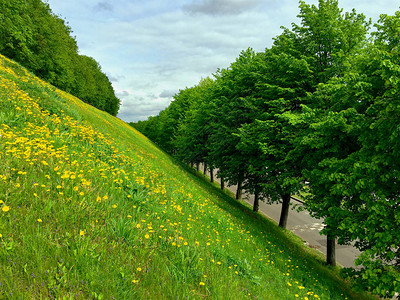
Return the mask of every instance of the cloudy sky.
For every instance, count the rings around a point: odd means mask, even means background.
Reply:
[[[112,82],[117,95],[121,99],[122,103],[118,117],[127,122],[145,120],[148,116],[155,115],[169,105],[173,95],[182,89],[196,85],[201,79],[211,75],[219,68],[226,68],[234,61],[241,51],[250,47],[257,51],[262,51],[271,46],[273,38],[282,32],[281,26],[291,27],[291,22],[300,23],[296,16],[298,12],[298,1],[292,0],[130,0],[48,0],[53,12],[67,20],[76,37],[81,54],[91,56],[97,60]],[[400,0],[339,0],[339,6],[348,12],[354,7],[358,13],[363,13],[375,23],[381,13],[392,15],[399,8]],[[318,0],[305,0],[310,4],[317,4]]]

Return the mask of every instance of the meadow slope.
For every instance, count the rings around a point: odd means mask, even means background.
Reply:
[[[122,121],[94,108],[40,80],[7,58],[0,55],[0,298],[23,299],[55,298],[62,299],[242,299],[363,299],[367,296],[353,293],[345,282],[336,275],[337,271],[324,267],[322,261],[299,243],[290,242],[287,233],[210,185],[160,150],[146,138]]]

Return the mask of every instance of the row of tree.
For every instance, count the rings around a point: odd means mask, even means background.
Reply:
[[[1,0],[0,5],[0,53],[18,62],[46,81],[78,97],[88,103],[113,115],[118,113],[120,101],[115,95],[113,88],[109,79],[102,71],[99,64],[91,57],[78,54],[78,48],[75,38],[71,36],[71,28],[59,17],[52,13],[48,3],[38,0],[26,0],[22,1],[8,0]]]
[[[345,274],[352,277],[358,286],[381,296],[390,297],[400,290],[400,72],[400,11],[393,16],[382,15],[373,32],[369,33],[370,23],[365,16],[354,11],[343,13],[336,0],[319,0],[319,7],[300,2],[300,25],[293,24],[291,29],[283,28],[283,33],[275,38],[273,46],[258,54],[248,48],[226,69],[218,70],[213,79],[205,78],[198,85],[180,91],[168,107],[157,116],[132,124],[160,146],[190,164],[203,163],[212,169],[216,168],[223,184],[238,185],[237,199],[243,189],[255,195],[254,211],[258,210],[258,201],[282,202],[280,226],[285,228],[291,195],[305,190],[305,207],[313,216],[324,219],[324,230],[328,243],[328,264],[335,264],[335,241],[344,244],[354,243],[362,253],[356,261],[360,266],[356,269],[345,269]]]

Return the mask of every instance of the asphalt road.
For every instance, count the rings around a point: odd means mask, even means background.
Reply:
[[[287,223],[287,229],[303,239],[308,246],[321,252],[326,256],[326,236],[319,234],[323,227],[321,219],[316,219],[310,216],[310,214],[306,211],[297,211],[297,206],[302,204],[292,200]],[[342,245],[336,244],[336,259],[337,263],[345,267],[355,267],[354,260],[361,254],[357,249],[350,245]],[[281,204],[267,204],[264,202],[260,202],[259,210],[268,217],[278,223],[279,223],[281,208]],[[243,200],[247,201],[249,204],[253,205],[254,197],[255,196],[243,193]],[[228,189],[235,193],[236,193],[236,186],[229,186]],[[219,182],[218,178],[214,176],[215,181]],[[200,170],[203,171],[202,167]]]

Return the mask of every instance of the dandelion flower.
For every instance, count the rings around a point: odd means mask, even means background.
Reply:
[[[199,284],[200,286],[204,286],[206,284],[204,282],[200,282]]]
[[[145,234],[145,238],[148,239],[149,239],[150,236],[147,234]]]
[[[82,229],[80,232],[80,236],[84,236],[85,233]]]
[[[42,221],[43,220],[39,218],[38,220],[37,218],[37,222],[41,223]]]
[[[137,269],[138,272],[141,272],[142,270],[139,266]]]
[[[10,207],[6,205],[2,207],[2,211],[4,212],[8,212],[10,209]]]

